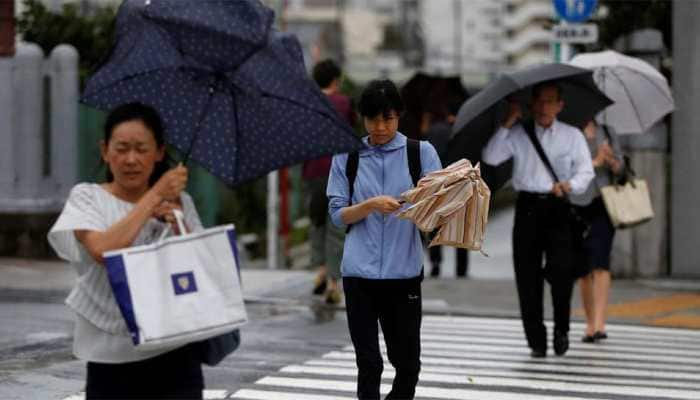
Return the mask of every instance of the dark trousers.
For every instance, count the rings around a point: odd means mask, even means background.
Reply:
[[[350,334],[354,346],[358,370],[357,387],[357,395],[359,399],[379,399],[381,378],[383,370],[383,361],[379,346],[378,331],[378,320],[383,332],[389,360],[396,372],[391,391],[385,399],[413,399],[420,369],[420,328],[422,315],[421,290],[422,277],[392,280],[375,280],[347,277],[343,277],[343,286],[345,293],[347,315]]]
[[[191,344],[143,361],[115,364],[87,362],[87,373],[86,399],[202,399],[202,392],[204,388],[204,381],[201,368],[201,347],[197,344]]]
[[[459,277],[463,277],[467,275],[469,260],[469,255],[467,249],[455,248],[456,254],[456,275]],[[442,250],[443,246],[434,246],[429,248],[429,252],[432,268],[436,273],[430,273],[434,276],[439,275],[440,267],[442,260]]]
[[[569,329],[571,296],[573,287],[572,238],[569,221],[568,205],[563,201],[550,195],[539,195],[521,192],[517,201],[513,237],[513,251],[515,275],[523,324],[529,346],[534,349],[546,349],[547,345],[546,329],[543,323],[543,288],[545,278],[550,284],[554,312],[555,332],[567,333]],[[543,257],[546,261],[543,268]]]

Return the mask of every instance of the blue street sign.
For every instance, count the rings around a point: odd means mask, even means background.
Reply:
[[[593,13],[595,11],[597,4],[597,0],[553,0],[553,4],[558,15],[564,20],[568,22],[575,23],[585,22]]]

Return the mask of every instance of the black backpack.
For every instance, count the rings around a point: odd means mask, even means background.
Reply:
[[[420,157],[420,141],[408,138],[407,141],[407,160],[410,173],[414,187],[416,186],[422,172],[422,167]],[[357,174],[359,163],[359,152],[355,151],[348,154],[345,171],[349,187],[349,202],[348,206],[352,206],[352,198],[354,191],[354,184]],[[352,224],[349,224],[346,229],[346,234],[350,231]]]

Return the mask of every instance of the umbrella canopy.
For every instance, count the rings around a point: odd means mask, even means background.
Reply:
[[[421,139],[421,126],[423,114],[427,112],[432,115],[432,123],[444,120],[448,113],[450,103],[455,102],[461,103],[468,97],[467,91],[462,84],[460,76],[444,76],[432,75],[422,72],[418,72],[405,82],[401,89],[401,95],[406,107],[406,112],[401,116],[399,130],[404,134],[413,139]]]
[[[117,18],[117,41],[108,60],[89,80],[81,100],[88,105],[107,110],[124,103],[137,101],[155,107],[162,116],[166,130],[166,140],[188,158],[189,156],[229,186],[248,181],[278,168],[325,155],[356,150],[364,147],[349,125],[338,117],[334,108],[306,73],[300,45],[295,37],[271,31],[273,13],[257,1],[235,1],[177,2],[165,0],[124,1]]]
[[[580,127],[613,102],[601,92],[595,84],[592,77],[593,71],[565,64],[553,63],[526,68],[513,73],[503,75],[470,98],[460,108],[456,122],[453,127],[453,136],[449,146],[448,157],[450,161],[466,158],[474,162],[481,160],[481,151],[500,124],[508,109],[506,97],[511,97],[520,102],[522,109],[525,113],[531,100],[531,88],[536,84],[548,81],[556,81],[562,88],[564,108],[557,118],[564,122]],[[497,168],[484,169],[484,178],[490,187],[497,188],[510,178],[510,165],[507,163]]]
[[[441,170],[435,171],[420,179],[416,187],[402,194],[402,198],[413,205],[397,214],[401,218],[408,219],[415,223],[417,227],[423,231],[428,232],[440,228],[430,245],[446,245],[474,250],[481,250],[487,222],[490,196],[490,190],[481,178],[479,166],[473,167],[468,160],[462,159]]]
[[[570,62],[572,65],[592,69],[594,81],[603,92],[614,101],[613,105],[603,110],[596,118],[598,122],[611,128],[618,134],[633,134],[647,132],[656,122],[675,109],[674,101],[666,78],[658,71],[649,64],[637,58],[631,57],[612,51],[602,51],[604,52],[586,53],[575,56]]]

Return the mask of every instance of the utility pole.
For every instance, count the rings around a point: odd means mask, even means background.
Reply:
[[[463,43],[463,29],[462,22],[463,18],[462,11],[462,0],[453,0],[453,19],[454,17],[453,25],[454,47],[454,73],[460,77],[463,69],[462,49]]]
[[[700,267],[697,261],[700,256],[700,247],[697,240],[700,235],[700,209],[697,205],[697,201],[700,196],[700,186],[695,183],[700,176],[700,168],[697,163],[700,140],[698,129],[700,125],[700,114],[698,110],[700,103],[700,77],[696,68],[700,60],[700,25],[696,22],[700,11],[700,2],[675,0],[672,5],[673,41],[673,91],[675,99],[676,109],[673,115],[671,165],[671,228],[670,232],[671,238],[671,276],[700,278]],[[662,186],[654,190],[666,190]],[[664,214],[656,218],[666,218]]]

